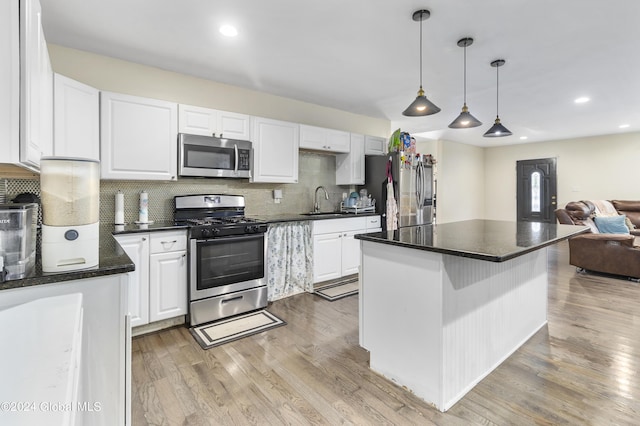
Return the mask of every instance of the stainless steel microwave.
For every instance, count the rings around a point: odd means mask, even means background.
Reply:
[[[190,177],[214,177],[251,178],[251,165],[252,145],[250,141],[186,134],[182,133],[178,135],[179,149],[179,176]]]

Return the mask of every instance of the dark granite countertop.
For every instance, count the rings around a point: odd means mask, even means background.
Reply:
[[[382,232],[355,235],[355,239],[434,252],[495,262],[503,262],[588,231],[587,227],[579,226],[529,222],[520,222],[485,220],[470,220],[441,224],[416,226],[401,228],[392,233]]]
[[[113,236],[113,226],[100,226],[99,245],[99,264],[95,267],[88,269],[74,271],[55,273],[43,273],[42,269],[40,253],[40,239],[39,234],[37,239],[36,260],[36,264],[28,277],[22,279],[12,280],[0,283],[0,291],[5,290],[75,280],[129,272],[135,270],[135,265],[116,242]]]
[[[188,227],[183,225],[177,225],[172,221],[158,221],[148,224],[141,224],[131,223],[123,225],[116,225],[112,224],[104,225],[110,228],[113,234],[118,234],[135,233],[146,232],[165,231],[181,229],[188,229]]]

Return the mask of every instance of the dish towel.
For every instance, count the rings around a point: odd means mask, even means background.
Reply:
[[[394,193],[392,171],[392,160],[390,156],[387,166],[386,175],[387,173],[387,190],[386,213],[386,226],[387,232],[392,232],[398,228],[398,220],[397,215],[398,211]]]

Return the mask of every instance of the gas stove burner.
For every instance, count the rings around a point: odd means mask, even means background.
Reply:
[[[244,197],[232,195],[193,195],[191,196],[175,196],[176,207],[175,214],[175,224],[186,225],[190,227],[190,237],[196,239],[205,239],[225,236],[264,233],[267,229],[266,223],[244,216]]]

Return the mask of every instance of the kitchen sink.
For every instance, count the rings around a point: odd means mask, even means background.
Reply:
[[[349,213],[331,212],[310,212],[306,213],[302,213],[302,215],[307,216],[314,216],[333,217],[338,217],[347,215]]]

